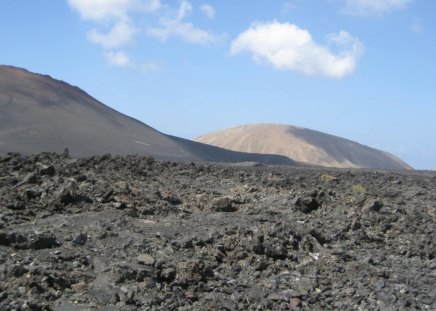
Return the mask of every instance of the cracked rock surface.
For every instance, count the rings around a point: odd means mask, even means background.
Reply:
[[[29,155],[9,154],[0,158],[0,310],[324,310],[436,310],[436,263],[435,254],[436,172],[397,172],[361,170],[304,169],[299,168],[162,162],[150,158],[133,156],[119,157],[104,156],[74,159],[55,154]]]

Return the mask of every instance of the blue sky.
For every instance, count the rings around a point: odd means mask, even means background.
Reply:
[[[436,2],[431,0],[250,0],[219,1],[113,0],[1,0],[0,5],[0,63],[22,67],[63,80],[80,87],[102,102],[163,132],[191,139],[208,132],[242,124],[264,122],[297,125],[340,136],[393,153],[418,169],[436,168]]]

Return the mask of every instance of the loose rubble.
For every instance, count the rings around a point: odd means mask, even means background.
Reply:
[[[42,154],[27,156],[9,154],[0,158],[0,310],[344,310],[436,310],[436,265],[435,252],[436,172],[311,169],[249,165],[226,165],[199,163],[177,163],[157,161],[151,158],[135,156],[104,156],[76,159],[64,155]]]

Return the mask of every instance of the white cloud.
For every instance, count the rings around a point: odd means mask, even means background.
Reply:
[[[159,71],[160,67],[161,67],[159,63],[155,61],[150,61],[143,64],[140,69],[142,73],[149,73]]]
[[[258,63],[267,63],[277,69],[293,71],[307,75],[314,76],[324,76],[332,78],[341,78],[354,72],[357,66],[357,61],[363,52],[363,45],[358,39],[351,36],[348,32],[342,31],[337,34],[328,35],[328,43],[334,46],[339,52],[333,53],[328,46],[323,46],[315,42],[309,32],[295,25],[287,23],[280,23],[275,21],[270,23],[255,23],[248,29],[239,35],[232,43],[230,52],[233,55],[245,52],[251,53],[254,60]]]
[[[102,33],[95,28],[88,32],[88,39],[93,43],[102,45],[105,48],[116,48],[127,44],[132,41],[134,35],[137,31],[129,22],[125,21],[118,21],[108,33]]]
[[[123,51],[106,51],[104,54],[105,59],[110,66],[133,70],[136,72],[143,74],[153,73],[159,71],[161,67],[160,63],[156,61],[148,61],[141,64],[139,63],[134,63],[128,55]]]
[[[414,0],[343,0],[345,5],[342,11],[343,13],[351,15],[364,16],[381,16],[390,12],[394,10],[403,9]]]
[[[82,18],[93,22],[98,27],[95,27],[87,33],[88,40],[92,43],[101,45],[106,51],[104,55],[109,65],[126,68],[133,66],[131,60],[124,52],[118,51],[119,52],[107,51],[110,49],[119,48],[133,41],[134,37],[139,31],[135,26],[131,17],[131,13],[150,13],[158,11],[161,7],[160,0],[66,0],[73,10],[77,11]],[[105,32],[100,29],[103,27],[110,30]]]
[[[204,4],[200,6],[200,9],[201,11],[207,18],[212,19],[215,17],[215,11],[214,7],[208,4]]]
[[[153,12],[159,9],[161,6],[160,0],[67,0],[70,7],[78,12],[83,19],[92,21],[99,26],[105,26],[110,25],[111,29],[105,33],[97,28],[93,28],[87,35],[88,39],[93,43],[102,45],[105,48],[115,48],[120,47],[132,41],[137,31],[129,15],[130,12]]]
[[[126,53],[121,51],[117,51],[119,52],[105,52],[104,54],[107,61],[109,65],[119,67],[128,68],[126,67],[131,67],[132,64],[130,59]]]
[[[147,0],[149,1],[145,1],[139,2],[141,1],[136,1],[136,8],[143,12],[150,13],[158,11],[162,6],[160,0]]]
[[[412,31],[417,34],[419,34],[423,33],[424,29],[424,27],[423,23],[421,19],[415,19],[412,24],[411,27]]]
[[[205,45],[215,42],[216,38],[211,34],[203,30],[199,29],[195,27],[190,23],[174,23],[162,22],[162,27],[158,28],[151,28],[146,31],[148,35],[159,39],[165,41],[171,36],[175,36],[180,38],[185,41],[191,43],[195,43]]]
[[[84,19],[96,21],[100,21],[106,19],[110,17],[119,17],[125,15],[131,3],[131,0],[68,0],[70,7],[79,12],[79,13]]]
[[[184,22],[185,17],[191,13],[193,9],[192,4],[188,1],[182,0],[179,8],[176,14],[173,18],[167,16],[160,19],[160,25],[161,26],[147,29],[146,33],[150,36],[157,38],[164,41],[173,36],[178,37],[187,42],[205,45],[216,42],[218,39],[215,35],[199,28],[195,27],[192,23]]]
[[[100,45],[104,50],[104,55],[109,65],[120,67],[134,67],[141,72],[153,72],[158,70],[160,66],[155,62],[146,62],[143,66],[139,63],[133,64],[127,54],[121,51],[113,52],[136,40],[138,34],[146,34],[164,41],[170,37],[177,37],[186,42],[206,45],[217,41],[217,37],[207,31],[198,28],[186,20],[195,8],[188,0],[181,0],[179,5],[174,11],[171,5],[165,5],[159,0],[66,0],[70,7],[80,15],[82,19],[90,22],[94,25],[87,34],[87,38],[91,43]],[[201,12],[210,19],[214,17],[215,11],[212,6],[205,4],[199,7]],[[154,23],[154,27],[142,28],[144,17],[149,25]]]
[[[189,1],[183,0],[180,3],[180,7],[179,7],[175,21],[180,22],[189,14],[193,11],[193,7],[191,3]]]
[[[161,6],[160,0],[67,0],[71,8],[79,12],[82,18],[87,19],[85,20],[100,21],[112,18],[125,18],[128,12],[130,11],[153,12],[158,10]]]

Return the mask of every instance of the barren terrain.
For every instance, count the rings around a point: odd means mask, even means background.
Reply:
[[[436,310],[435,212],[436,208],[436,172],[305,169],[300,168],[165,162],[146,157],[126,156],[104,156],[76,159],[54,154],[27,156],[11,154],[0,157],[0,310]]]
[[[399,169],[412,169],[409,165],[395,156],[386,152],[363,145],[353,141],[336,136],[305,128],[287,125],[277,124],[262,124],[251,124],[239,126],[203,135],[195,139],[198,142],[208,144],[219,147],[241,152],[249,152],[265,154],[275,154],[285,156],[296,161],[313,165],[328,167],[347,168]]]
[[[23,154],[29,154],[43,152],[61,152],[67,148],[72,156],[85,156],[102,155],[108,153],[116,155],[125,155],[134,154],[152,156],[163,160],[184,161],[236,162],[248,161],[261,162],[267,164],[276,164],[299,165],[294,161],[285,157],[276,155],[252,154],[231,151],[195,142],[165,134],[133,118],[127,116],[103,104],[79,88],[62,81],[54,79],[49,76],[33,73],[21,68],[0,65],[0,155],[9,152],[19,152]],[[155,109],[151,106],[146,109]]]

